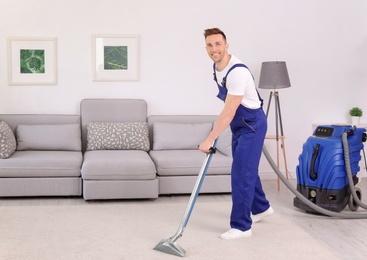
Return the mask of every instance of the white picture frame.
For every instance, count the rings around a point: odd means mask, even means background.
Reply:
[[[57,39],[54,37],[9,37],[7,42],[8,46],[8,85],[53,85],[57,84]]]
[[[94,34],[92,37],[92,65],[93,81],[139,81],[139,36],[135,34],[118,35],[100,34]]]

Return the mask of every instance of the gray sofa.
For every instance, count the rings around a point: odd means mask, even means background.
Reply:
[[[183,194],[191,192],[206,155],[198,150],[198,146],[211,130],[217,117],[212,115],[148,115],[147,101],[140,99],[83,99],[80,105],[80,115],[0,115],[0,121],[6,122],[16,137],[16,150],[6,159],[0,159],[0,196],[82,196],[86,200],[157,198],[160,194]],[[212,159],[201,192],[206,193],[230,192],[231,142],[231,132],[227,129],[218,140],[217,152]],[[2,152],[0,157],[7,154]]]
[[[0,137],[2,145],[1,155],[9,158],[4,159],[0,159],[0,196],[4,197],[11,196],[79,196],[82,194],[82,186],[80,170],[83,159],[81,148],[80,116],[76,115],[18,115],[0,115],[0,121],[7,122],[2,124]],[[17,145],[12,147],[5,147],[5,138],[16,138]]]

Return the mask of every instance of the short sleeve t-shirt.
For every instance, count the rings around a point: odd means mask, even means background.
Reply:
[[[243,96],[242,103],[245,107],[252,109],[256,109],[261,107],[261,102],[258,96],[253,78],[250,72],[247,68],[243,67],[237,67],[231,71],[228,75],[226,81],[226,87],[228,90],[228,94],[236,96]],[[216,75],[218,84],[220,84],[230,68],[235,64],[239,63],[243,64],[243,62],[231,54],[231,58],[226,68],[221,71],[216,71]]]

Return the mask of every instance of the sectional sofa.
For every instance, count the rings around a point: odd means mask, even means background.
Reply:
[[[148,115],[147,101],[140,99],[85,99],[80,102],[80,115],[0,115],[0,162],[0,196],[82,196],[86,200],[157,198],[160,194],[183,194],[191,192],[205,157],[197,148],[199,144],[211,130],[216,119],[214,115]],[[214,155],[201,191],[205,193],[230,192],[231,142],[231,133],[228,128],[218,140],[216,154]]]

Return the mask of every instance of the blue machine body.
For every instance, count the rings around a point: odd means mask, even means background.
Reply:
[[[342,139],[343,133],[350,131],[353,133],[347,137],[351,170],[353,176],[354,186],[358,181],[357,174],[360,170],[359,163],[361,159],[361,150],[363,150],[363,140],[366,129],[353,127],[349,125],[321,125],[316,128],[312,136],[309,137],[303,146],[303,150],[299,157],[299,164],[296,169],[297,181],[297,190],[310,200],[324,208],[335,211],[341,211],[346,205],[350,194],[348,178],[346,172],[344,156],[344,151]],[[294,206],[308,210],[310,207],[304,207],[300,201],[295,198]]]

